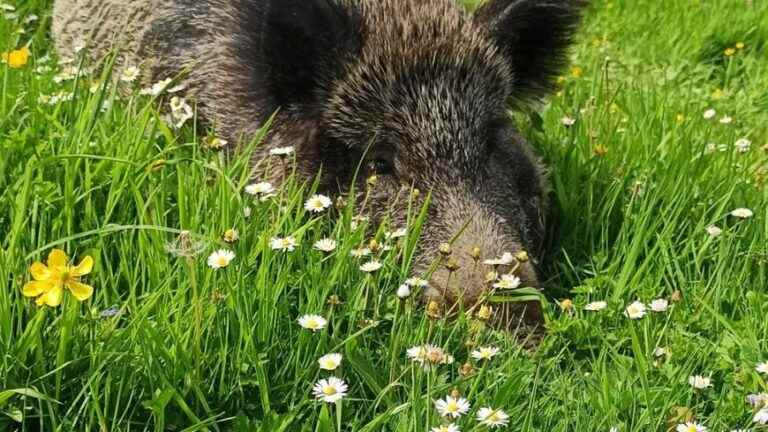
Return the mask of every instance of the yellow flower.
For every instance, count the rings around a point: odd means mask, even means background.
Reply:
[[[736,49],[730,47],[726,49],[725,50],[724,52],[725,56],[729,57],[733,56],[736,52]]]
[[[91,297],[93,293],[93,287],[80,282],[81,277],[90,273],[93,269],[94,261],[92,257],[87,256],[76,266],[71,266],[65,252],[58,249],[53,249],[48,256],[47,265],[40,262],[33,263],[30,267],[30,272],[34,280],[27,283],[23,288],[23,295],[27,297],[37,297],[36,302],[38,306],[45,304],[52,307],[61,305],[64,288],[68,289],[77,300],[84,301]]]
[[[737,42],[735,46],[738,50],[744,49],[745,48],[745,44],[742,42]]]
[[[582,68],[578,66],[573,66],[570,68],[571,76],[574,78],[581,78],[583,75],[583,68]]]
[[[18,69],[26,65],[28,61],[30,54],[30,50],[26,46],[16,50],[14,50],[7,53],[2,53],[2,60],[7,63],[9,67],[14,69]]]

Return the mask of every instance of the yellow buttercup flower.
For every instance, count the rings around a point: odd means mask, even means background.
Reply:
[[[87,256],[76,266],[70,265],[69,260],[65,252],[59,249],[53,249],[48,256],[47,263],[35,262],[30,267],[30,272],[34,280],[27,283],[23,288],[23,295],[27,297],[36,297],[36,302],[38,306],[45,304],[52,307],[59,306],[62,301],[64,289],[68,289],[77,300],[84,301],[91,297],[93,293],[93,287],[80,282],[80,278],[90,273],[93,269],[94,261],[92,257]]]
[[[22,47],[22,48],[5,53],[2,54],[2,60],[7,63],[9,67],[14,69],[18,69],[26,65],[28,61],[30,55],[30,51],[27,46]]]

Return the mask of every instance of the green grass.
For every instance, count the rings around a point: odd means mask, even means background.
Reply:
[[[0,19],[0,52],[30,43],[33,58],[23,69],[0,68],[0,417],[0,430],[90,431],[165,430],[350,431],[425,431],[441,422],[431,401],[456,389],[472,403],[472,413],[458,421],[464,431],[482,430],[473,417],[477,408],[488,405],[509,412],[513,431],[663,431],[687,415],[719,432],[737,428],[768,429],[752,423],[753,409],[744,402],[747,394],[768,391],[767,377],[756,372],[755,363],[768,360],[768,218],[767,163],[768,125],[768,5],[758,0],[594,0],[572,54],[582,76],[565,71],[561,91],[533,115],[516,114],[519,126],[551,168],[554,222],[543,272],[547,279],[547,335],[537,352],[525,351],[510,337],[465,316],[450,321],[429,319],[416,300],[399,301],[393,293],[408,275],[415,234],[383,255],[384,269],[365,276],[348,252],[369,240],[364,226],[352,230],[352,206],[315,217],[302,210],[313,186],[289,178],[276,199],[261,204],[241,193],[249,178],[248,155],[258,140],[226,164],[220,153],[205,150],[191,125],[178,133],[161,120],[167,108],[145,97],[123,98],[111,87],[90,92],[91,78],[55,83],[56,70],[38,72],[49,52],[50,5],[45,0],[16,1],[18,19]],[[55,246],[75,257],[93,256],[97,264],[86,280],[96,288],[93,297],[81,305],[69,298],[61,308],[39,308],[21,293],[33,261],[44,259]],[[337,375],[349,383],[349,396],[336,406],[313,401],[311,387],[325,373],[317,369],[317,358],[334,350],[345,356]],[[407,348],[424,342],[442,346],[456,357],[456,363],[424,371],[404,357]],[[233,226],[241,232],[230,268],[213,272],[204,264],[208,253],[223,246],[220,233]],[[641,320],[628,320],[622,313],[630,302],[670,296],[682,294],[666,313],[650,313]],[[176,257],[165,249],[185,229],[206,248],[193,258]],[[314,334],[300,328],[295,320],[304,313],[320,313],[330,320],[329,328]],[[503,352],[485,365],[470,360],[468,343],[498,346]],[[267,244],[272,236],[294,234],[301,243],[294,253],[274,253]],[[312,242],[328,236],[339,240],[339,248],[328,256],[312,249]],[[712,388],[695,393],[686,381],[693,374],[712,376]],[[40,96],[74,91],[73,100],[50,105],[40,102]],[[739,206],[754,209],[755,217],[742,221],[727,214]],[[583,311],[584,304],[606,299],[609,308],[595,313]],[[737,153],[733,144],[742,137],[753,141],[750,151]],[[468,361],[476,366],[471,376],[460,376],[458,368]],[[575,310],[564,313],[556,302],[572,298]],[[739,42],[746,46],[728,59],[723,51]],[[724,230],[714,239],[704,229],[713,223]],[[417,207],[411,213],[414,233],[422,221]],[[119,315],[103,319],[99,313],[115,305]],[[718,110],[715,120],[702,118],[707,107]],[[666,347],[671,354],[655,359],[654,348]],[[560,124],[564,115],[577,119],[570,129]],[[705,152],[709,143],[724,145],[724,151]],[[40,16],[37,22],[20,24],[30,12]],[[726,114],[733,118],[731,125],[718,122]],[[343,303],[327,304],[333,294]]]

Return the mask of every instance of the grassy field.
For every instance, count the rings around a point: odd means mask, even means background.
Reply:
[[[168,123],[168,101],[146,96],[125,97],[129,82],[105,87],[105,76],[65,76],[50,48],[50,3],[42,0],[4,1],[0,19],[0,53],[28,46],[31,54],[25,65],[14,52],[0,70],[0,431],[242,430],[247,431],[427,431],[447,423],[433,402],[455,392],[472,404],[467,414],[453,421],[463,431],[487,430],[476,417],[482,406],[505,411],[512,431],[697,431],[679,424],[692,421],[713,431],[768,430],[754,418],[762,406],[747,396],[768,392],[768,373],[757,365],[768,360],[768,66],[768,3],[760,0],[594,0],[556,95],[536,113],[515,113],[519,127],[551,167],[553,223],[545,262],[547,335],[536,352],[522,350],[513,337],[486,327],[476,315],[447,320],[428,316],[415,294],[403,301],[394,294],[410,274],[409,263],[421,218],[414,208],[407,237],[387,240],[385,230],[358,224],[351,206],[315,214],[303,209],[313,186],[289,178],[272,199],[261,201],[243,192],[249,180],[248,154],[258,140],[228,163],[189,122],[179,130]],[[22,292],[34,261],[43,261],[58,247],[78,263],[90,255],[95,265],[83,279],[95,289],[83,303],[67,291],[60,307],[39,306]],[[424,344],[436,344],[456,359],[453,363],[424,367],[406,356],[408,348]],[[338,404],[325,403],[312,396],[315,383],[332,375],[345,380],[349,391]],[[370,231],[392,250],[377,252],[384,267],[370,274],[358,268],[372,257],[354,258],[349,252],[371,241]],[[229,249],[237,255],[228,267],[213,271],[205,261],[216,249]],[[306,313],[326,317],[328,326],[315,332],[301,328],[297,320]],[[331,372],[319,369],[318,358],[329,353],[342,353],[341,367]],[[270,239],[290,235],[299,243],[293,252],[273,251]],[[500,353],[489,360],[475,360],[470,353],[482,346],[496,346]],[[649,305],[644,317],[632,320],[624,311],[635,300]],[[316,251],[312,244],[325,237],[338,241],[333,253]],[[712,379],[709,386],[697,390],[688,381],[695,374]],[[227,245],[221,234],[234,227],[240,240]],[[649,309],[655,298],[670,302],[663,312]],[[603,311],[584,310],[587,303],[606,301]]]

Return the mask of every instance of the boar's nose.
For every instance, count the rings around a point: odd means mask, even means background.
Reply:
[[[477,248],[468,249],[451,247],[450,253],[442,252],[438,258],[438,266],[432,274],[425,294],[428,301],[436,301],[448,315],[473,309],[477,312],[481,304],[491,306],[492,316],[485,317],[496,328],[517,332],[528,343],[531,337],[538,340],[543,320],[541,305],[538,301],[512,302],[490,302],[491,295],[511,295],[515,289],[526,287],[538,287],[538,280],[534,266],[524,250],[508,251],[493,255],[489,258],[477,253]]]
[[[538,276],[527,252],[520,247],[502,252],[487,254],[483,254],[482,249],[476,245],[466,249],[461,243],[450,246],[446,243],[440,246],[440,250],[434,270],[430,278],[430,289],[427,294],[430,298],[448,304],[459,303],[468,308],[492,294],[502,294],[524,287],[538,287]]]

